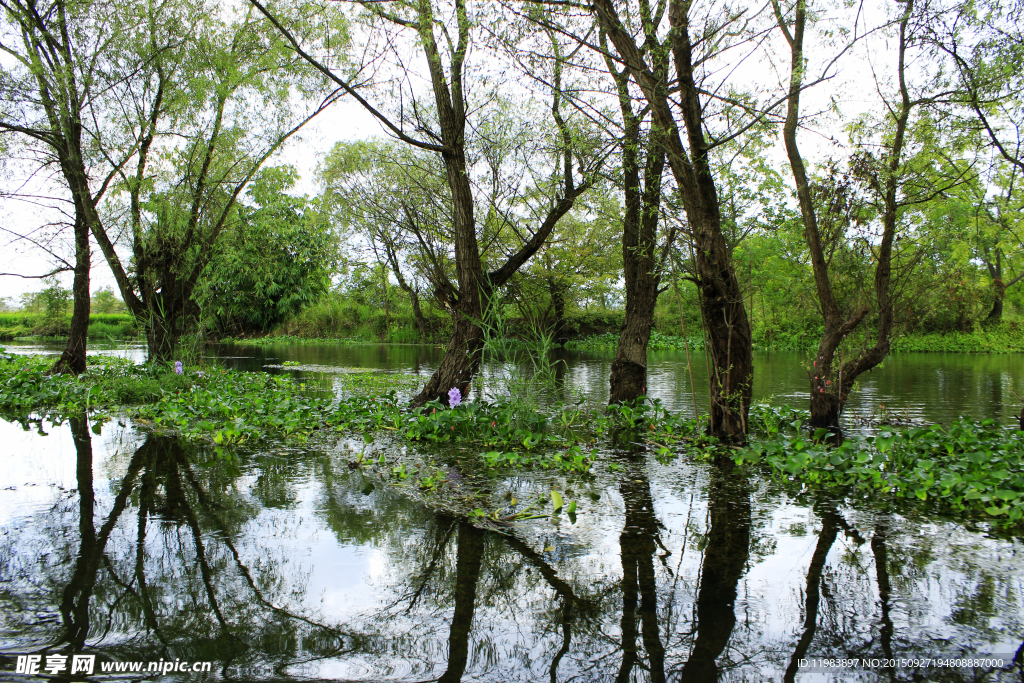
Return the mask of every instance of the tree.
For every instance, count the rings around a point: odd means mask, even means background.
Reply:
[[[91,310],[96,313],[101,314],[111,314],[124,313],[126,309],[123,302],[117,296],[109,286],[97,290],[93,295],[91,302]]]
[[[898,224],[909,207],[935,197],[938,191],[924,180],[920,165],[929,165],[932,159],[923,160],[924,154],[908,154],[913,110],[933,101],[933,96],[923,94],[912,99],[907,79],[908,54],[917,41],[914,31],[929,20],[923,12],[915,12],[914,0],[907,0],[899,17],[895,76],[898,83],[898,101],[886,104],[888,113],[880,129],[885,133],[880,145],[872,134],[865,135],[884,150],[880,155],[862,147],[851,162],[853,175],[861,180],[876,199],[869,200],[881,225],[876,236],[861,236],[863,250],[874,254],[874,291],[877,320],[874,343],[869,346],[866,331],[864,347],[836,369],[836,353],[846,337],[860,325],[871,308],[865,303],[838,301],[834,290],[832,257],[836,250],[844,251],[848,227],[859,220],[855,189],[849,179],[812,185],[795,136],[800,122],[800,96],[805,87],[806,59],[804,47],[808,11],[805,0],[796,0],[791,25],[778,1],[772,0],[777,21],[791,50],[790,80],[783,136],[795,183],[824,329],[810,373],[810,427],[839,431],[839,416],[857,377],[881,363],[889,351],[894,323],[894,247]]]
[[[107,49],[114,39],[133,29],[115,5],[99,2],[69,2],[65,0],[2,0],[3,19],[0,50],[13,61],[0,75],[0,134],[24,137],[38,170],[56,166],[72,207],[67,213],[74,240],[74,304],[66,348],[49,372],[81,374],[86,368],[87,333],[90,309],[90,232],[97,229],[100,222],[98,205],[107,192],[117,168],[125,161],[124,150],[110,147],[106,156],[96,154],[94,145],[100,131],[87,131],[87,122],[96,115],[95,108],[116,81],[108,71]]]
[[[201,276],[214,254],[219,237],[237,215],[236,203],[264,164],[302,127],[337,98],[331,93],[317,104],[310,99],[323,95],[323,80],[283,48],[273,35],[258,31],[255,14],[199,0],[188,3],[160,4],[147,0],[139,9],[146,18],[145,32],[127,38],[120,50],[133,58],[125,61],[122,100],[130,102],[116,122],[124,130],[139,131],[140,142],[130,165],[118,167],[118,206],[106,224],[93,224],[93,232],[130,312],[145,323],[149,359],[166,362],[174,356],[179,337],[198,313],[194,296]],[[118,235],[125,235],[130,259],[120,254],[115,244]],[[329,22],[323,29],[337,37],[343,36],[343,27]],[[313,30],[306,24],[299,23],[297,30]],[[138,64],[130,73],[127,64]]]
[[[964,191],[970,204],[974,233],[975,253],[985,267],[990,279],[992,291],[992,305],[985,321],[989,323],[997,323],[1002,320],[1004,303],[1008,290],[1024,280],[1024,273],[1019,260],[1024,242],[1019,236],[1022,220],[1019,187],[1024,170],[999,156],[994,158],[983,181],[965,184]]]
[[[454,273],[453,256],[445,245],[451,241],[450,214],[446,207],[448,195],[441,170],[432,155],[405,146],[375,141],[337,143],[327,156],[321,170],[324,209],[338,228],[351,238],[350,243],[361,243],[386,270],[390,269],[400,287],[409,296],[417,326],[423,336],[428,334],[428,324],[420,306],[424,283],[430,283],[438,301],[450,305],[445,287]]]
[[[205,319],[210,320],[222,334],[240,334],[265,331],[327,293],[338,261],[338,241],[324,217],[310,199],[286,194],[294,185],[297,175],[291,167],[264,168],[250,186],[248,196],[255,204],[239,203],[236,215],[224,231],[197,288],[196,299]]]
[[[625,312],[610,376],[610,403],[635,400],[646,393],[647,346],[649,341],[664,263],[675,236],[675,229],[667,236],[659,259],[656,252],[661,214],[663,176],[665,165],[665,130],[655,126],[643,131],[645,112],[635,112],[633,98],[629,91],[629,68],[618,69],[607,51],[607,38],[603,30],[601,36],[607,70],[613,78],[622,119],[621,156],[622,189],[625,202],[625,211],[622,217],[621,247],[625,290]],[[653,74],[659,83],[667,83],[668,51],[660,44],[649,51]],[[663,17],[649,15],[642,18],[647,24],[658,25]],[[649,34],[648,42],[656,39]],[[658,8],[664,12],[664,4]]]
[[[596,0],[591,10],[615,50],[614,59],[627,69],[651,111],[652,125],[662,142],[691,233],[695,256],[695,276],[712,365],[709,433],[733,443],[745,440],[753,372],[753,356],[750,326],[730,252],[723,236],[718,190],[711,168],[710,151],[718,144],[737,137],[763,116],[757,105],[741,97],[724,99],[739,110],[754,112],[753,121],[709,140],[707,126],[714,112],[709,108],[715,88],[698,82],[701,66],[732,46],[731,41],[747,35],[745,14],[728,15],[720,22],[710,19],[701,26],[691,18],[692,4],[683,0],[668,2],[668,33],[662,41],[656,34],[663,23],[644,1],[636,8],[630,7],[627,16],[639,19],[637,28],[623,21],[612,0]],[[675,76],[659,73],[653,60],[659,49],[668,51]]]
[[[405,89],[399,80],[399,113],[395,121],[358,93],[354,85],[313,56],[271,11],[257,0],[250,0],[291,43],[295,52],[364,106],[396,139],[436,155],[444,172],[450,206],[456,281],[446,288],[453,318],[453,335],[437,370],[411,404],[420,405],[435,399],[446,403],[449,390],[456,386],[466,395],[481,360],[484,338],[481,327],[492,295],[534,255],[592,181],[577,182],[576,168],[585,169],[591,164],[582,156],[590,144],[576,136],[562,112],[562,60],[555,58],[551,75],[551,116],[556,134],[548,140],[548,165],[530,181],[541,189],[544,200],[516,213],[500,213],[501,227],[520,237],[517,247],[489,271],[481,258],[480,235],[487,226],[477,219],[474,182],[481,170],[473,146],[490,110],[488,103],[496,99],[496,88],[482,80],[477,88],[470,78],[484,62],[473,63],[484,55],[500,60],[478,39],[483,31],[466,0],[456,0],[447,17],[429,0],[407,5],[364,4],[367,32],[371,41],[416,50],[430,82],[429,105],[417,91]],[[532,165],[520,156],[517,177],[521,181]],[[395,67],[404,79],[409,75],[397,51]],[[537,167],[541,156],[536,149],[526,154]],[[549,33],[554,53],[561,48]],[[388,89],[394,101],[396,83]]]

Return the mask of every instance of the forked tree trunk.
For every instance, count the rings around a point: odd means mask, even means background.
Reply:
[[[742,443],[745,439],[753,376],[753,355],[751,333],[741,291],[721,229],[721,218],[715,182],[710,170],[709,145],[704,135],[703,109],[694,77],[694,59],[689,20],[690,2],[671,0],[668,8],[671,31],[667,39],[678,78],[678,110],[684,127],[681,131],[670,104],[667,78],[660,77],[647,62],[646,45],[653,39],[647,35],[644,49],[637,45],[631,33],[625,29],[611,0],[595,0],[592,8],[606,33],[642,91],[652,111],[652,127],[664,134],[666,159],[674,175],[692,236],[695,253],[696,279],[713,368],[710,378],[710,412],[709,433],[727,442]],[[685,133],[688,143],[684,146],[680,133]]]
[[[449,282],[435,283],[443,289],[454,294],[454,331],[441,364],[423,389],[410,403],[413,408],[435,399],[447,404],[449,390],[457,387],[465,397],[480,363],[484,337],[481,325],[492,294],[538,251],[561,218],[573,207],[576,198],[589,187],[589,182],[577,186],[574,182],[571,133],[560,113],[561,63],[553,37],[556,56],[554,69],[552,114],[563,144],[559,163],[563,195],[554,201],[543,222],[521,248],[494,271],[484,272],[477,239],[474,212],[475,205],[465,147],[465,133],[468,117],[462,81],[462,63],[469,45],[469,19],[465,3],[457,2],[455,6],[459,29],[459,44],[450,56],[452,61],[447,74],[444,69],[434,32],[436,24],[430,2],[420,2],[419,7],[419,34],[430,71],[443,149],[439,151],[451,195],[457,289]]]
[[[879,244],[874,283],[879,319],[874,347],[864,349],[836,370],[836,353],[846,336],[860,324],[869,309],[865,307],[843,316],[832,289],[818,223],[819,218],[796,139],[796,132],[799,122],[799,100],[803,82],[804,64],[803,45],[807,11],[805,0],[797,0],[791,33],[778,0],[773,0],[773,6],[779,26],[791,48],[791,76],[784,140],[795,181],[804,227],[804,236],[809,249],[819,303],[823,316],[825,328],[809,377],[810,382],[810,427],[829,429],[841,438],[840,415],[857,376],[881,363],[889,351],[893,320],[893,303],[890,290],[892,250],[897,216],[897,178],[904,137],[912,106],[904,77],[907,24],[913,10],[913,0],[908,0],[900,26],[899,61],[898,73],[901,101],[895,111],[897,116],[893,144],[886,159],[885,178],[876,178],[876,185],[881,188],[883,235]],[[828,220],[840,220],[832,209]]]

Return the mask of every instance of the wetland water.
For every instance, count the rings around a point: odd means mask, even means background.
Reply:
[[[298,447],[269,448],[225,462],[208,450],[140,432],[124,421],[95,425],[76,419],[60,425],[0,425],[0,681],[33,679],[17,672],[17,655],[40,654],[42,679],[48,655],[96,654],[95,673],[88,679],[420,681],[1022,681],[1024,676],[1011,662],[1024,643],[1024,543],[909,506],[887,511],[875,500],[837,500],[678,460],[665,464],[633,452],[606,450],[590,476],[515,475],[494,486],[523,500],[554,486],[579,503],[574,523],[567,514],[517,523],[511,536],[495,534],[440,514],[348,463],[361,441],[335,436]],[[918,355],[895,356],[862,383],[851,416],[871,416],[880,406],[922,420],[947,421],[959,415],[1014,421],[1024,368],[1018,356]],[[293,346],[221,348],[223,361],[243,369],[295,372],[329,382],[331,367],[372,367],[429,374],[441,350],[418,347]],[[803,406],[802,354],[759,355],[756,394]],[[653,353],[650,392],[677,410],[693,410],[683,353]],[[600,400],[606,395],[610,353],[571,357],[564,374],[568,386]],[[100,671],[103,662],[211,662],[209,673],[130,674]],[[1006,659],[1003,669],[987,663],[971,668],[925,667],[912,661],[991,656]],[[840,672],[813,666],[821,660],[857,660],[858,666]],[[911,660],[906,667],[882,668],[884,660]],[[285,360],[301,362],[299,371],[280,366]],[[378,442],[373,453],[395,447]]]

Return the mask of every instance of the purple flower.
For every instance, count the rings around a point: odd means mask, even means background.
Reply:
[[[462,398],[461,391],[457,388],[453,388],[448,392],[449,402],[449,406],[452,408],[456,407],[461,404]]]
[[[176,361],[174,365],[174,370],[176,375],[182,375],[183,373],[183,365],[181,361]]]

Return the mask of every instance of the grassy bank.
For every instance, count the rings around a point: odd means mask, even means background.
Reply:
[[[56,321],[40,313],[16,312],[0,312],[0,341],[9,341],[21,337],[41,336],[46,337],[65,337],[71,321],[70,314]],[[104,339],[108,338],[123,339],[134,338],[140,332],[134,318],[127,314],[90,314],[89,338]]]
[[[391,302],[387,309],[341,296],[331,296],[303,310],[296,316],[267,334],[233,340],[251,344],[349,343],[408,343],[447,344],[451,328],[450,316],[425,305],[429,334],[422,334],[417,327],[409,303],[400,299]],[[892,352],[1024,353],[1024,323],[1012,320],[989,326],[976,325],[973,331],[926,332],[898,330],[893,340]],[[561,330],[566,348],[578,350],[615,350],[623,319],[623,312],[608,308],[567,312]],[[758,317],[753,322],[752,336],[755,351],[809,351],[816,349],[824,329],[817,320],[780,320]],[[684,337],[677,308],[659,300],[649,350],[699,350],[703,348],[702,327],[696,309],[685,311],[688,336]],[[506,327],[511,330],[535,330],[537,325],[520,317],[517,309],[508,305]],[[554,329],[554,320],[539,325],[550,332]]]

